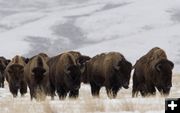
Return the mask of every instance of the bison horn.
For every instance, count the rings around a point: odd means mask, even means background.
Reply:
[[[70,74],[69,66],[66,66],[64,70],[64,71],[66,74]]]
[[[155,68],[159,71],[161,71],[161,64],[157,64]]]
[[[113,66],[115,70],[119,70],[120,68],[120,66],[114,66],[116,65]]]

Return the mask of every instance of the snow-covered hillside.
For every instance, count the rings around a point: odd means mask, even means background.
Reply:
[[[0,55],[10,58],[17,54],[21,54],[29,57],[40,52],[46,52],[51,56],[67,50],[78,50],[88,55],[93,56],[101,52],[114,51],[118,51],[122,53],[133,63],[141,56],[154,46],[158,46],[165,49],[170,59],[174,61],[176,65],[174,70],[178,71],[180,60],[180,31],[179,33],[180,25],[180,1],[178,0],[170,1],[172,0],[99,0],[89,0],[85,1],[81,0],[51,0],[53,1],[45,0],[0,0],[0,46],[1,44]]]

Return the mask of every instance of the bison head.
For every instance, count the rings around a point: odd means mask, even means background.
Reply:
[[[161,94],[165,95],[169,95],[170,89],[172,86],[172,70],[174,66],[173,62],[170,61],[166,59],[163,59],[159,61],[155,66],[155,73],[157,73],[153,75],[155,75],[154,78],[155,79],[154,82],[156,83],[154,83],[159,91],[161,92]]]
[[[129,88],[129,84],[130,76],[132,68],[132,64],[124,59],[120,61],[119,62],[117,66],[114,66],[114,73],[117,77],[118,81],[122,87],[123,86],[126,90],[127,89]]]
[[[64,72],[65,72],[66,76],[65,75],[65,79],[66,87],[67,85],[69,89],[78,90],[80,87],[80,80],[81,74],[80,67],[77,65],[71,65],[67,67]]]
[[[45,72],[47,71],[43,68],[41,67],[35,67],[37,68],[33,68],[32,71],[32,76],[37,84],[39,84],[43,79],[46,74]]]
[[[24,81],[24,67],[22,65],[16,64],[14,64],[10,66],[7,71],[8,73],[8,77],[9,81],[13,86],[14,87],[17,89],[20,88],[21,81]]]

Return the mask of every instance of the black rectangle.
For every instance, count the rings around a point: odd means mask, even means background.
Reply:
[[[165,101],[165,113],[180,113],[180,98],[167,98]]]

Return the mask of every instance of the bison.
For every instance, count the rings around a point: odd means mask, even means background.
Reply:
[[[81,72],[80,65],[78,65],[77,61],[78,57],[76,57],[69,52],[67,52],[56,56],[49,59],[48,63],[50,70],[49,76],[51,91],[50,90],[52,99],[54,98],[55,92],[56,91],[59,97],[59,99],[65,99],[65,98],[69,92],[69,97],[72,98],[77,98],[79,94],[79,90],[81,81],[80,82]]]
[[[48,92],[49,78],[48,80],[49,76],[49,66],[47,64],[48,56],[46,54],[42,53],[39,54],[31,58],[26,66],[25,65],[24,72],[25,76],[28,86],[30,90],[31,101],[34,97],[37,100],[45,100],[45,98]]]
[[[167,58],[167,56],[164,50],[158,47],[153,47],[146,55],[142,56],[139,60],[138,59],[134,66],[133,82],[132,97],[137,97],[138,95],[138,91],[144,97],[148,96],[152,96],[156,94],[156,87],[161,94],[162,95],[166,96],[169,95],[170,89],[172,86],[172,70],[174,66],[173,62],[169,61]]]
[[[68,53],[72,54],[74,56],[75,60],[81,67],[81,70],[84,66],[85,62],[86,62],[91,59],[89,56],[83,55],[79,52],[75,51],[69,51]]]
[[[5,74],[4,76],[5,69],[8,64],[8,63],[11,61],[3,57],[0,57],[0,88],[4,88]]]
[[[120,88],[125,87],[123,88],[127,89],[129,85],[130,75],[132,67],[132,64],[128,61],[127,61],[123,55],[118,52],[110,52],[108,53],[103,53],[94,57],[87,62],[86,62],[85,66],[85,70],[82,76],[83,76],[82,82],[86,83],[90,83],[91,88],[91,92],[92,96],[96,96],[99,97],[99,92],[101,87],[104,86],[105,86],[107,94],[109,98],[114,98],[117,96],[117,92],[118,92]]]
[[[5,70],[6,79],[9,84],[9,88],[11,93],[12,93],[13,97],[16,97],[18,93],[18,91],[19,89],[22,97],[26,92],[27,94],[27,85],[24,74],[24,67],[26,64],[26,59],[24,57],[16,55],[7,66]]]

